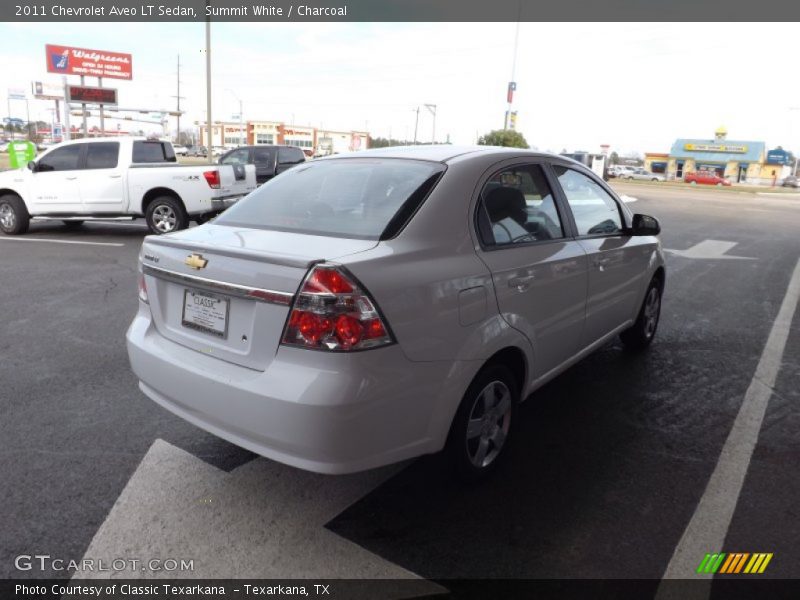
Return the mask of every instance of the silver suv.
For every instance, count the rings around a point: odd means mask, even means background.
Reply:
[[[165,236],[145,238],[141,253],[138,312],[127,334],[129,357],[143,392],[163,407],[210,432],[264,456],[305,469],[326,473],[352,473],[443,449],[464,478],[479,478],[495,467],[513,430],[518,401],[618,334],[629,349],[646,349],[657,331],[665,272],[656,218],[632,214],[605,183],[585,167],[558,156],[506,148],[430,146],[361,152],[307,162],[274,178],[207,225]]]

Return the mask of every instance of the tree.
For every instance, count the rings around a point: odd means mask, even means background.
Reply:
[[[505,129],[507,130],[494,130],[478,138],[478,145],[484,145],[522,148],[526,149],[530,147],[522,134],[517,131]]]
[[[619,164],[619,156],[617,152],[613,150],[610,154],[609,158],[610,164],[615,165]]]

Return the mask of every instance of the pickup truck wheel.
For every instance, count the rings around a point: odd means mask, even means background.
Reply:
[[[14,235],[23,234],[28,230],[30,218],[23,202],[18,196],[8,194],[0,197],[0,228],[5,234]]]
[[[179,230],[184,229],[188,226],[188,216],[180,201],[170,196],[163,196],[155,199],[148,205],[145,216],[147,225],[152,233],[159,234],[164,234]]]
[[[466,391],[452,424],[445,451],[459,478],[468,482],[480,480],[490,474],[495,468],[508,444],[519,398],[516,380],[511,372],[506,366],[499,364],[490,364],[477,375]]]

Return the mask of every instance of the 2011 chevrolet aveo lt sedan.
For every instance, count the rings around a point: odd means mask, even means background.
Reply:
[[[169,235],[145,238],[140,257],[139,309],[127,334],[128,355],[143,392],[157,403],[203,429],[261,455],[307,470],[330,474],[355,472],[443,449],[464,478],[480,478],[496,465],[514,428],[516,404],[541,385],[618,334],[629,349],[647,348],[656,332],[665,277],[657,219],[631,213],[608,186],[580,164],[558,156],[506,148],[431,146],[367,151],[308,162],[274,178],[209,224]]]

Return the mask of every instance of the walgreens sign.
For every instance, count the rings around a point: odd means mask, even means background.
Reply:
[[[54,45],[46,44],[47,68],[48,72],[66,75],[72,74],[99,77],[107,77],[128,80],[132,79],[132,56],[128,54],[87,49]]]

